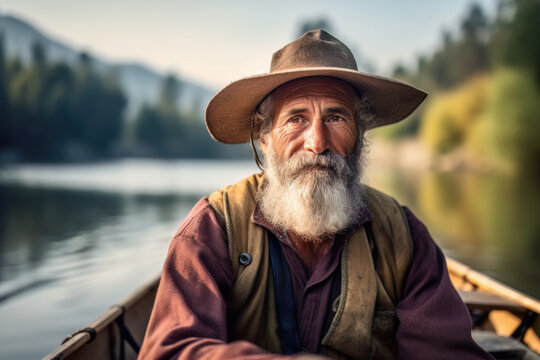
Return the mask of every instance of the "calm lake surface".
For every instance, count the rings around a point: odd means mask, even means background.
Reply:
[[[159,273],[170,241],[180,223],[196,201],[219,187],[233,183],[258,170],[250,161],[183,161],[124,160],[87,165],[22,165],[0,169],[0,325],[0,359],[36,359],[44,356],[59,344],[66,335],[87,324],[143,283]],[[540,250],[540,185],[537,179],[520,179],[482,175],[425,172],[411,172],[376,168],[373,164],[368,171],[368,183],[391,194],[408,206],[424,221],[445,253],[514,287],[535,297],[540,297],[540,271],[537,260]]]

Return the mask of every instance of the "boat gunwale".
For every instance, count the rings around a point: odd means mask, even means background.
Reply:
[[[160,275],[153,277],[127,296],[117,303],[113,305],[85,328],[81,328],[65,338],[61,345],[45,356],[42,360],[57,360],[66,358],[80,348],[94,340],[91,333],[85,329],[92,329],[97,334],[108,327],[124,314],[126,310],[130,308],[143,298],[150,293],[155,292],[159,284],[160,279]]]
[[[446,257],[446,261],[448,270],[451,275],[455,276],[463,281],[472,285],[477,289],[498,295],[505,299],[520,305],[529,310],[537,314],[540,314],[540,300],[516,290],[496,280],[491,277],[480,272],[451,258]]]

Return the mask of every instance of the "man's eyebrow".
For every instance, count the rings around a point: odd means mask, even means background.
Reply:
[[[338,114],[343,115],[349,115],[352,113],[343,107],[328,107],[330,108],[325,108],[324,111],[326,113]]]
[[[307,111],[307,108],[292,108],[288,110],[287,110],[285,114],[286,116],[290,116],[299,114],[303,113]]]

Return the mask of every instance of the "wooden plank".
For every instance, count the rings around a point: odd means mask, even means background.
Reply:
[[[476,271],[448,257],[446,260],[449,273],[454,276],[472,284],[476,288],[483,291],[493,293],[510,301],[517,303],[526,308],[540,315],[540,301],[534,298],[524,294],[486,275]]]
[[[458,290],[458,292],[463,301],[469,309],[492,310],[506,310],[514,313],[523,314],[528,310],[516,302],[514,302],[506,299],[496,294],[482,291],[470,291]]]

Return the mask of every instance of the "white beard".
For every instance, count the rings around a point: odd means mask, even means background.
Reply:
[[[277,154],[271,141],[271,136],[266,137],[267,145],[265,183],[257,198],[258,203],[264,215],[273,226],[286,231],[293,231],[308,241],[320,240],[325,236],[335,234],[350,227],[358,218],[365,208],[363,187],[361,181],[363,166],[360,155],[361,146],[357,144],[356,154],[351,155],[347,159],[337,154],[327,153],[320,155],[307,152],[301,152],[294,155],[288,160],[284,160]]]

